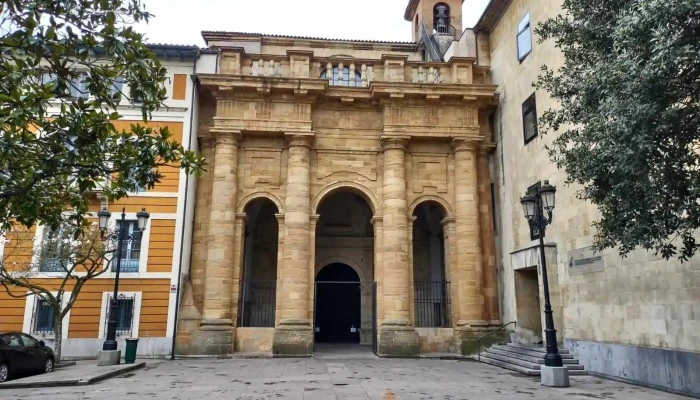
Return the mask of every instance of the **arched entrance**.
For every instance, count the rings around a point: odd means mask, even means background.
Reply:
[[[275,215],[278,211],[277,206],[270,200],[266,198],[257,198],[245,206],[246,222],[244,235],[243,256],[243,267],[241,271],[241,276],[238,309],[238,327],[274,327],[275,321],[278,244],[278,223]]]
[[[359,276],[350,266],[340,263],[333,263],[324,267],[316,276],[316,285],[315,336],[316,342],[324,343],[359,343],[360,339],[361,313],[361,285]]]
[[[442,222],[446,216],[442,205],[434,201],[426,201],[417,205],[413,212],[414,221],[412,234],[413,264],[413,277],[414,319],[416,327],[450,327],[450,294],[445,265],[445,240]]]

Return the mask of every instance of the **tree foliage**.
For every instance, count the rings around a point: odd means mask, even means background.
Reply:
[[[541,121],[546,130],[561,132],[548,149],[552,160],[568,174],[568,182],[583,185],[578,195],[599,207],[601,218],[596,223],[595,247],[599,250],[615,246],[623,256],[638,247],[653,250],[667,259],[673,256],[685,261],[699,249],[693,235],[700,223],[700,0],[564,0],[564,14],[540,24],[536,29],[541,41],[552,39],[565,56],[565,64],[557,72],[545,67],[535,86],[546,90],[561,106],[543,114]]]
[[[63,319],[73,307],[82,289],[88,281],[108,272],[114,252],[113,243],[103,240],[102,234],[96,224],[92,224],[75,234],[76,230],[72,225],[64,224],[56,230],[48,230],[41,240],[35,241],[33,230],[20,227],[7,232],[4,239],[4,249],[0,263],[0,289],[4,289],[11,298],[23,298],[31,296],[42,299],[53,309],[54,333],[54,355],[56,364],[60,362],[63,325]]]
[[[88,209],[89,193],[99,187],[110,198],[120,198],[139,187],[153,187],[161,177],[158,166],[178,165],[190,172],[200,170],[203,161],[172,140],[168,128],[151,128],[139,123],[126,130],[118,130],[113,122],[119,118],[119,108],[125,106],[140,109],[144,123],[166,98],[166,71],[143,42],[143,35],[133,29],[132,24],[150,19],[140,0],[5,0],[0,3],[0,163],[0,232],[8,229],[14,220],[28,227],[38,222],[56,227],[62,222],[69,222],[80,231]],[[129,93],[123,93],[121,82],[129,86]],[[75,212],[64,215],[66,208]]]

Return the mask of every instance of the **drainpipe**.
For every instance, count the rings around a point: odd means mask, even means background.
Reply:
[[[188,221],[186,221],[188,201],[188,190],[190,178],[190,174],[186,174],[186,178],[184,195],[183,221],[181,233],[181,237],[179,261],[177,282],[176,291],[176,299],[173,330],[172,335],[171,355],[170,360],[175,360],[175,355],[174,355],[178,326],[178,319],[180,299],[180,292],[184,251],[185,231]],[[191,149],[193,129],[194,129],[193,119],[194,111],[194,98],[196,91],[196,78],[197,62],[201,53],[198,48],[193,65],[193,76],[192,103],[190,107],[190,126],[187,150]],[[218,54],[217,56],[217,65],[218,63]]]

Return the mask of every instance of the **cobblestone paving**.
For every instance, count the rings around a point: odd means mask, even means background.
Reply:
[[[336,399],[439,399],[443,400],[544,399],[588,400],[592,399],[681,400],[686,398],[662,392],[589,376],[571,378],[572,386],[566,390],[541,387],[538,379],[525,377],[502,369],[467,361],[376,359],[235,359],[231,360],[200,360],[152,361],[144,369],[90,386],[1,390],[0,396],[2,400],[29,399],[73,400],[84,399],[315,399],[323,400]]]

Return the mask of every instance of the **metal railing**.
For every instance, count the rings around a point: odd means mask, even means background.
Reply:
[[[416,281],[414,284],[414,315],[416,327],[439,327],[446,328],[450,327],[450,310],[449,281]]]
[[[239,300],[238,326],[243,327],[274,327],[275,321],[276,295],[276,281],[247,281],[245,280],[241,282],[241,290]]]
[[[515,321],[511,321],[483,335],[478,338],[477,339],[477,354],[478,362],[480,362],[480,352],[481,348],[480,345],[480,341],[486,337],[487,337],[498,331],[502,330],[506,327],[512,324],[517,326],[517,322]]]

